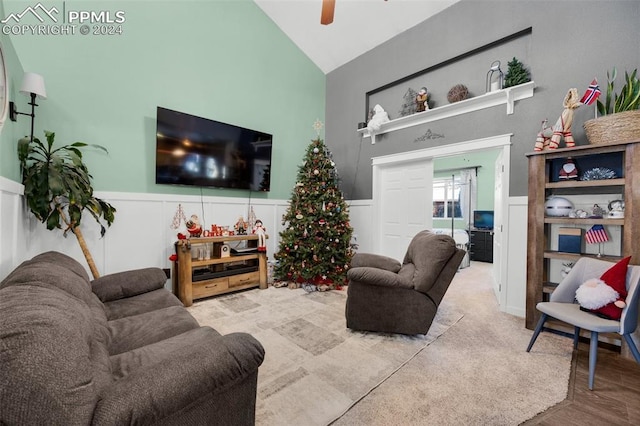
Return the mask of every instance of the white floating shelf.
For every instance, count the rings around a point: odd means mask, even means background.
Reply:
[[[535,83],[532,81],[523,84],[491,92],[461,101],[445,105],[422,112],[398,118],[382,124],[381,129],[372,136],[367,128],[356,130],[364,137],[371,137],[373,145],[375,142],[375,135],[386,133],[431,122],[448,118],[483,109],[506,104],[506,114],[513,114],[515,101],[532,97],[534,91]]]

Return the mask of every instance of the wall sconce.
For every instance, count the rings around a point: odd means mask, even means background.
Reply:
[[[503,88],[504,80],[504,75],[500,67],[500,61],[496,60],[491,65],[490,69],[487,74],[486,81],[486,92],[492,92]]]
[[[41,99],[46,99],[46,92],[43,77],[38,74],[28,72],[24,74],[22,85],[20,89],[20,93],[30,96],[31,113],[18,112],[14,102],[9,102],[10,112],[10,117],[11,121],[17,121],[17,115],[26,115],[31,117],[31,129],[30,140],[33,141],[34,130],[35,108],[37,105],[35,101],[37,97]]]

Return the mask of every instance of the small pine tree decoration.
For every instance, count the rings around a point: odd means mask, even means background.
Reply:
[[[348,207],[338,186],[338,177],[334,162],[323,141],[318,136],[308,147],[303,161],[299,168],[297,178],[288,207],[282,221],[285,228],[280,234],[279,251],[274,255],[277,262],[274,269],[274,275],[277,280],[293,283],[310,284],[318,290],[327,290],[339,287],[347,282],[346,273],[353,255],[351,240],[353,230],[350,225]]]
[[[508,62],[508,69],[505,78],[505,88],[514,86],[528,82],[531,80],[529,71],[525,68],[523,64],[514,57],[513,56],[513,60]]]
[[[416,113],[416,97],[418,93],[414,90],[412,88],[408,88],[403,98],[403,103],[399,112],[400,116],[405,116],[410,115]]]

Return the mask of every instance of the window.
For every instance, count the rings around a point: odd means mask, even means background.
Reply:
[[[456,176],[454,180],[450,178],[434,178],[433,183],[433,218],[463,218],[460,203],[461,184],[459,176]]]

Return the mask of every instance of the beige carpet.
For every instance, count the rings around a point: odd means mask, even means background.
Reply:
[[[571,340],[543,332],[530,354],[524,351],[532,333],[524,328],[522,319],[499,312],[490,284],[490,264],[473,262],[471,267],[459,271],[441,305],[433,326],[426,336],[408,336],[353,332],[345,328],[344,311],[345,291],[307,293],[303,290],[276,289],[252,290],[196,302],[189,310],[202,325],[210,325],[223,334],[244,330],[254,336],[265,346],[266,356],[259,373],[256,420],[257,425],[325,425],[335,421],[334,425],[516,425],[564,399],[567,391],[571,356]]]

